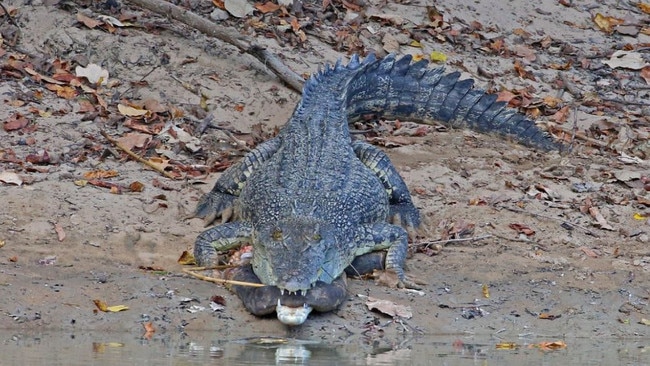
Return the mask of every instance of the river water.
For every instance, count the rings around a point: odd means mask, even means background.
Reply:
[[[227,335],[219,335],[211,333],[166,335],[155,335],[148,340],[139,335],[119,333],[92,333],[76,334],[51,332],[34,334],[17,332],[0,331],[0,365],[204,365],[208,364],[227,365],[469,365],[650,365],[650,339],[564,339],[565,348],[553,350],[542,350],[538,347],[532,346],[546,340],[524,338],[511,340],[516,346],[498,349],[497,345],[504,347],[505,341],[493,338],[482,339],[457,335],[405,337],[403,341],[390,347],[380,346],[380,342],[356,337],[338,344],[330,344],[298,339],[268,338],[230,339]]]

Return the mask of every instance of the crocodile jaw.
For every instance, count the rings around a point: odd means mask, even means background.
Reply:
[[[285,306],[281,304],[280,299],[278,299],[276,310],[278,320],[284,324],[292,326],[295,326],[303,324],[312,310],[312,307],[306,304],[303,304],[303,307],[295,307]]]

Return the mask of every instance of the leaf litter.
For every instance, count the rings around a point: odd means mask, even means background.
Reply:
[[[608,117],[624,110],[620,99],[615,95],[626,96],[626,91],[617,87],[618,83],[636,77],[646,82],[643,76],[647,66],[638,61],[637,46],[625,46],[625,56],[604,53],[588,58],[577,55],[566,40],[533,36],[522,30],[516,33],[523,43],[515,44],[504,38],[498,39],[485,37],[491,27],[475,22],[461,23],[431,6],[428,10],[428,19],[415,23],[386,11],[365,15],[368,6],[325,1],[319,11],[331,11],[335,16],[327,18],[310,7],[302,8],[302,14],[287,5],[270,6],[243,13],[242,20],[255,33],[273,38],[288,47],[309,49],[309,37],[320,37],[344,52],[366,52],[368,40],[358,29],[363,24],[370,33],[379,30],[395,30],[393,46],[396,51],[410,50],[439,62],[450,62],[461,70],[467,67],[441,48],[455,41],[453,45],[468,46],[513,62],[512,68],[506,72],[528,81],[535,81],[540,67],[569,72],[601,63],[611,67],[602,77],[602,95],[575,94],[576,100],[564,96],[549,98],[533,87],[510,88],[500,85],[489,88],[512,106],[535,118],[550,117],[550,122],[540,122],[557,138],[569,142],[576,137],[595,150],[582,151],[587,157],[603,153],[599,149],[628,155],[627,161],[642,165],[648,162],[648,133],[643,114],[631,107],[618,121]],[[160,170],[174,172],[173,178],[201,176],[208,172],[223,171],[237,159],[226,157],[246,150],[232,144],[215,162],[197,169],[195,165],[175,162],[164,154],[183,152],[182,157],[193,159],[201,152],[199,135],[194,133],[192,124],[182,117],[177,120],[171,109],[150,107],[112,90],[120,84],[107,84],[108,75],[90,78],[71,71],[73,63],[63,60],[52,61],[54,72],[32,65],[33,60],[23,55],[14,55],[3,59],[6,63],[1,75],[17,79],[26,78],[45,86],[59,98],[71,101],[84,116],[96,122],[120,127],[111,131],[113,135],[126,136],[125,130],[141,134],[144,138],[128,147],[144,160],[159,164]],[[620,221],[602,208],[612,205],[626,206],[633,200],[617,192],[605,191],[574,192],[592,195],[592,202],[583,204],[584,197],[568,196],[543,182],[558,182],[560,177],[546,176],[543,181],[526,185],[523,178],[511,189],[527,194],[532,200],[571,206],[563,210],[569,215],[579,213],[599,230],[619,230],[619,225],[610,224],[611,218]],[[404,123],[369,120],[358,124],[359,130],[369,130],[365,137],[368,141],[390,148],[400,148],[414,143],[412,139],[447,130],[441,126],[419,129],[415,126],[403,130]],[[26,156],[14,156],[8,151],[1,152],[7,159],[18,161],[17,173],[34,174],[35,165],[61,164],[48,149],[42,148]],[[43,124],[48,111],[37,111],[33,116],[17,115],[3,122],[4,130],[16,136],[20,133],[29,134]],[[459,224],[439,226],[441,238],[469,238],[476,231],[491,227],[454,217],[447,221]],[[596,115],[607,117],[584,127],[574,136],[561,125],[573,123],[575,103]],[[120,21],[98,16],[91,18],[77,15],[80,25],[115,33]],[[99,158],[108,144],[92,136],[95,140],[74,155],[74,159]],[[92,184],[118,191],[131,190],[130,185],[107,181],[108,177],[95,177],[87,179]],[[539,65],[537,54],[551,48],[559,51],[550,63]],[[585,87],[577,77],[556,81],[557,85],[568,89]],[[616,18],[604,18],[610,25],[602,31],[618,33],[621,25]],[[642,185],[634,188],[637,202],[643,205],[648,199]],[[314,36],[319,27],[307,20],[311,17],[334,29]],[[576,247],[590,258],[606,255],[590,247]],[[250,148],[259,142],[247,135],[234,133]],[[486,198],[479,198],[471,205],[488,208],[493,207]],[[523,224],[513,224],[515,229],[528,236],[532,229]],[[152,149],[149,143],[154,140],[162,145]],[[361,18],[355,22],[346,22],[355,15]],[[606,189],[614,183],[601,180]],[[567,174],[568,180],[582,174]],[[29,98],[15,102],[31,103]],[[619,143],[624,136],[629,142]],[[530,213],[532,205],[524,206]],[[395,36],[402,32],[406,37]]]

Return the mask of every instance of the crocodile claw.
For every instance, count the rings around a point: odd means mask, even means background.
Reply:
[[[237,197],[233,195],[226,193],[212,191],[202,196],[192,216],[204,219],[205,226],[209,226],[211,224],[219,217],[221,217],[223,223],[234,219],[234,207]]]

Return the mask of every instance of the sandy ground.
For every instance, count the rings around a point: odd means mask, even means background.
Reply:
[[[185,276],[177,260],[183,250],[188,250],[204,227],[199,219],[183,220],[220,174],[181,180],[170,180],[136,162],[103,153],[112,146],[99,134],[101,128],[117,138],[131,132],[115,109],[118,102],[152,99],[181,110],[199,122],[201,96],[183,87],[183,81],[200,88],[215,123],[246,133],[261,122],[265,131],[283,124],[300,98],[254,59],[182,25],[123,4],[120,9],[145,26],[120,29],[113,33],[80,25],[70,4],[50,6],[37,2],[8,1],[23,34],[17,48],[34,56],[35,66],[50,65],[54,59],[102,65],[119,84],[104,87],[118,98],[106,98],[111,114],[84,120],[77,98],[63,99],[26,74],[19,78],[2,73],[0,120],[5,121],[17,112],[27,117],[35,128],[0,132],[0,172],[15,172],[25,181],[21,186],[0,183],[0,311],[0,328],[23,330],[99,330],[143,332],[143,323],[152,322],[158,334],[209,330],[228,337],[276,335],[336,342],[354,335],[396,347],[405,334],[497,334],[504,340],[524,334],[546,338],[647,336],[649,332],[650,265],[648,192],[643,189],[642,176],[648,172],[648,122],[648,89],[631,90],[643,82],[635,71],[606,68],[601,62],[626,44],[650,43],[648,35],[608,34],[596,29],[592,19],[596,13],[647,20],[648,15],[614,1],[578,1],[568,8],[555,1],[505,2],[497,7],[486,1],[448,1],[435,5],[454,30],[479,22],[481,39],[459,31],[456,40],[427,38],[422,49],[400,44],[397,53],[446,53],[449,66],[474,77],[483,88],[529,88],[531,98],[558,97],[573,109],[569,119],[584,133],[596,122],[636,138],[624,141],[614,135],[615,149],[599,149],[577,138],[571,153],[540,153],[497,138],[466,131],[431,131],[420,137],[400,137],[400,147],[385,149],[409,185],[432,233],[420,242],[444,240],[454,233],[478,240],[447,242],[439,254],[415,253],[407,262],[409,274],[427,283],[420,293],[391,289],[367,280],[350,280],[349,298],[337,312],[314,315],[301,327],[288,328],[273,318],[257,318],[247,313],[238,298],[220,286]],[[314,72],[324,62],[348,57],[347,53],[311,34],[300,48],[257,36],[298,73]],[[551,47],[535,50],[536,59],[523,64],[536,80],[520,78],[513,72],[514,53],[492,54],[481,47],[488,39],[502,40],[510,50],[549,36],[554,40]],[[167,151],[182,164],[213,164],[230,147],[224,134],[211,129],[199,138],[204,153],[191,154],[186,148]],[[547,67],[551,63],[565,64],[569,60],[589,60],[590,67],[575,66],[563,72],[581,92],[631,101],[630,105],[588,105],[557,86],[559,71]],[[106,188],[76,185],[86,171],[115,169],[120,175],[108,181],[127,185],[136,181],[145,184],[142,192],[113,194]],[[401,14],[407,24],[423,24],[428,14],[423,2],[384,5],[370,1],[367,14]],[[364,49],[382,51],[382,39],[404,35],[394,24],[374,18],[367,20],[373,31],[359,32]],[[397,321],[367,308],[363,294],[411,307],[412,318]],[[96,312],[95,299],[130,308],[116,313]],[[45,149],[50,156],[51,164],[27,164],[28,154],[42,155]],[[209,306],[211,296],[224,296],[226,308],[212,313]],[[582,182],[595,185],[594,191],[578,192],[571,187]],[[83,12],[87,15],[116,14],[99,6]],[[4,45],[3,64],[20,51]],[[535,231],[533,235],[520,234],[511,224]],[[204,4],[194,10],[207,16],[213,10]],[[642,159],[622,161],[620,152]],[[524,29],[531,37],[523,40],[516,29]],[[479,68],[494,76],[479,76]],[[52,112],[39,114],[29,108]],[[205,308],[191,313],[192,306]],[[11,150],[17,158],[6,158]]]

